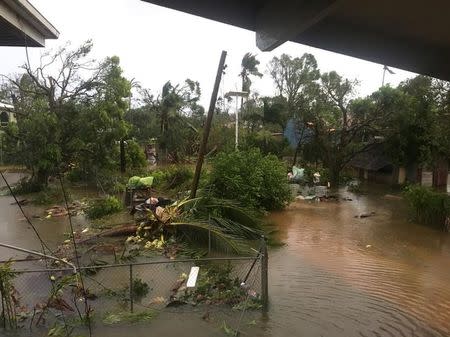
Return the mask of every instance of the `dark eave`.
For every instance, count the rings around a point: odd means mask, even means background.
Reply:
[[[15,46],[44,47],[46,39],[58,39],[59,33],[56,29],[31,3],[26,0],[0,0],[0,46]]]
[[[446,80],[450,80],[450,22],[448,18],[450,11],[450,0],[413,1],[409,0],[379,0],[375,1],[357,0],[220,0],[213,1],[201,0],[143,0],[159,5],[246,29],[256,31],[256,43],[260,49],[266,51],[271,50],[288,40],[315,47],[427,75]]]

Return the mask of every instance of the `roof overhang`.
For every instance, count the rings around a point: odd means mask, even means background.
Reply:
[[[12,105],[1,102],[0,103],[0,110],[12,110],[14,109],[14,105],[13,107]]]
[[[350,0],[218,0],[214,1],[202,0],[142,0],[152,3],[257,32],[256,33],[256,44],[262,51],[269,51],[287,41],[291,41],[419,73],[450,81],[450,28],[448,18],[450,11],[450,0],[413,1],[409,0],[382,0],[372,1]]]
[[[26,0],[0,0],[0,46],[15,46],[44,47],[46,39],[58,39],[59,33],[53,25],[30,3]]]

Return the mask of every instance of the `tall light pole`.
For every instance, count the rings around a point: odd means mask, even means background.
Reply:
[[[238,97],[244,98],[248,97],[249,93],[245,91],[230,91],[224,96],[229,97],[233,97],[234,95],[236,102],[235,121],[235,146],[236,150],[238,149],[239,139],[239,114]]]

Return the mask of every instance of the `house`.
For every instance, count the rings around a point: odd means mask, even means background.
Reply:
[[[13,106],[5,103],[0,102],[0,127],[5,127],[11,122],[16,122],[15,114],[14,114],[13,110]]]
[[[386,155],[384,151],[383,144],[377,142],[366,151],[358,154],[350,161],[349,165],[354,171],[354,172],[360,179],[380,183],[391,184],[389,185],[405,184],[407,177],[407,173],[405,168],[394,165],[390,159]]]

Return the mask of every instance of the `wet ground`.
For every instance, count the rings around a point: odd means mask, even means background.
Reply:
[[[450,336],[450,235],[410,221],[407,209],[403,201],[383,187],[370,186],[370,194],[356,195],[345,192],[340,196],[350,196],[353,201],[325,202],[297,201],[284,211],[270,216],[279,229],[278,236],[287,245],[270,251],[269,274],[270,310],[266,316],[256,319],[256,326],[245,329],[248,336],[298,336],[313,337],[317,336],[348,337],[411,336],[420,337]],[[17,208],[9,204],[14,201],[9,197],[0,197],[0,234],[2,242],[19,245],[39,250],[39,243]],[[167,336],[219,336],[225,334],[210,324],[191,319],[201,313],[174,316],[161,314],[161,319],[151,323],[153,332]],[[56,245],[61,240],[68,227],[58,219],[33,222],[49,244]],[[134,336],[147,336],[148,324],[138,324],[132,327],[97,328],[93,336],[124,336],[132,331]],[[366,218],[355,218],[355,216],[372,212],[376,213]],[[35,210],[27,205],[26,210],[31,213]],[[0,253],[5,256],[6,252],[2,249]]]

